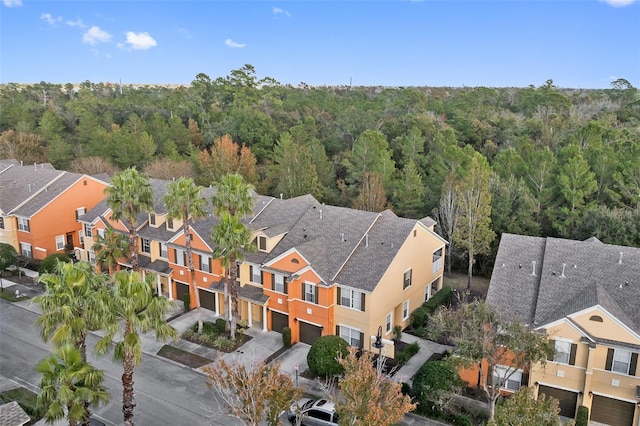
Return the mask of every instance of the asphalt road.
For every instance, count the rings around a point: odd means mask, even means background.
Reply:
[[[240,425],[240,422],[225,415],[214,393],[206,387],[204,375],[191,369],[161,358],[145,354],[141,365],[136,368],[134,374],[134,384],[137,405],[134,412],[135,425]],[[37,314],[0,299],[0,375],[11,379],[36,392],[40,376],[35,370],[36,363],[51,352],[51,346],[42,342],[39,335],[39,329],[34,326]],[[105,385],[111,396],[110,401],[107,405],[94,410],[98,418],[107,424],[118,425],[122,423],[123,417],[121,410],[122,387],[121,383],[122,365],[112,361],[110,354],[97,359],[89,349],[89,360],[96,367],[105,371]],[[97,340],[96,336],[90,335],[87,340],[91,349]]]

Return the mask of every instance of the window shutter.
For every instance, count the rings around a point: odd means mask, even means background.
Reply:
[[[529,378],[529,374],[524,372],[523,372],[521,376],[521,386],[528,386]]]
[[[173,251],[175,262],[177,264],[178,262],[177,249],[174,248]]]
[[[339,287],[337,287],[337,305],[341,305],[341,288]]]
[[[261,271],[260,278],[260,284],[263,284],[265,281],[265,272],[263,271]]]
[[[189,265],[187,259],[187,255],[186,251],[184,251],[182,252],[183,256],[183,262],[185,266],[188,266]]]
[[[364,337],[364,333],[360,332],[359,341],[359,348],[357,349],[363,349]]]
[[[202,257],[201,255],[198,255],[198,269],[202,271],[203,270],[203,266]]]
[[[340,326],[338,325],[336,325],[336,335],[339,336],[340,336]]]
[[[631,362],[629,370],[629,375],[634,376],[636,375],[637,368],[638,362],[638,353],[632,353],[631,358]]]
[[[569,359],[569,365],[575,365],[576,355],[577,348],[577,344],[571,344],[570,354]]]
[[[284,293],[287,294],[288,294],[288,282],[286,278],[283,278],[284,284]]]
[[[319,297],[318,299],[319,294],[319,290],[318,286],[314,286],[315,292],[315,298],[314,303],[318,304],[319,302]]]
[[[249,279],[252,283],[253,281],[253,267],[251,264],[250,266]]]
[[[554,349],[548,353],[547,360],[552,361],[554,360],[555,354],[555,339],[550,339],[551,344],[551,348]]]
[[[366,297],[365,293],[361,293],[361,311],[364,312],[365,310],[365,301]]]
[[[607,354],[606,362],[605,366],[605,370],[611,371],[612,370],[612,366],[614,353],[614,349],[610,348],[609,347]]]
[[[272,273],[270,274],[271,278],[271,290],[274,290],[275,292],[275,274]]]

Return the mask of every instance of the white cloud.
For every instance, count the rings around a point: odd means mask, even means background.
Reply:
[[[157,45],[157,42],[146,32],[139,33],[135,33],[130,31],[126,33],[126,43],[129,44],[130,48],[136,50],[146,50]]]
[[[105,43],[110,41],[112,36],[107,32],[102,30],[97,26],[93,26],[83,34],[82,41],[85,43],[93,45],[100,43]]]
[[[22,0],[3,0],[3,4],[7,7],[22,6]]]
[[[599,0],[610,5],[614,7],[622,7],[627,6],[640,0]]]
[[[247,45],[243,43],[238,43],[233,41],[233,40],[228,38],[228,39],[225,40],[225,44],[229,47],[232,48],[243,48]]]
[[[44,20],[50,24],[50,25],[55,26],[57,23],[62,21],[62,17],[60,17],[54,18],[51,14],[47,13],[45,13],[41,15],[40,19],[43,20]]]
[[[273,9],[272,10],[274,15],[277,15],[282,14],[288,17],[289,17],[292,15],[287,11],[278,7],[273,7]]]
[[[64,23],[68,26],[73,27],[85,28],[88,26],[80,19],[78,19],[75,21],[68,20]]]

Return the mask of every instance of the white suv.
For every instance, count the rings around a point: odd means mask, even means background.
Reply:
[[[335,404],[325,399],[314,400],[314,399],[303,398],[292,405],[287,413],[288,420],[292,425],[317,426],[336,426],[338,423],[338,416],[335,410]]]

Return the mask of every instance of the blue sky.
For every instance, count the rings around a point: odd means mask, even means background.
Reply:
[[[189,84],[199,72],[215,79],[247,64],[254,65],[258,78],[271,77],[283,84],[338,85],[393,86],[483,86],[495,87],[541,85],[549,78],[559,87],[608,88],[613,79],[626,78],[636,87],[640,86],[640,0],[512,0],[508,1],[452,0],[251,1],[170,1],[87,1],[0,0],[0,83],[34,83],[45,81],[54,83],[109,82],[160,84]]]

